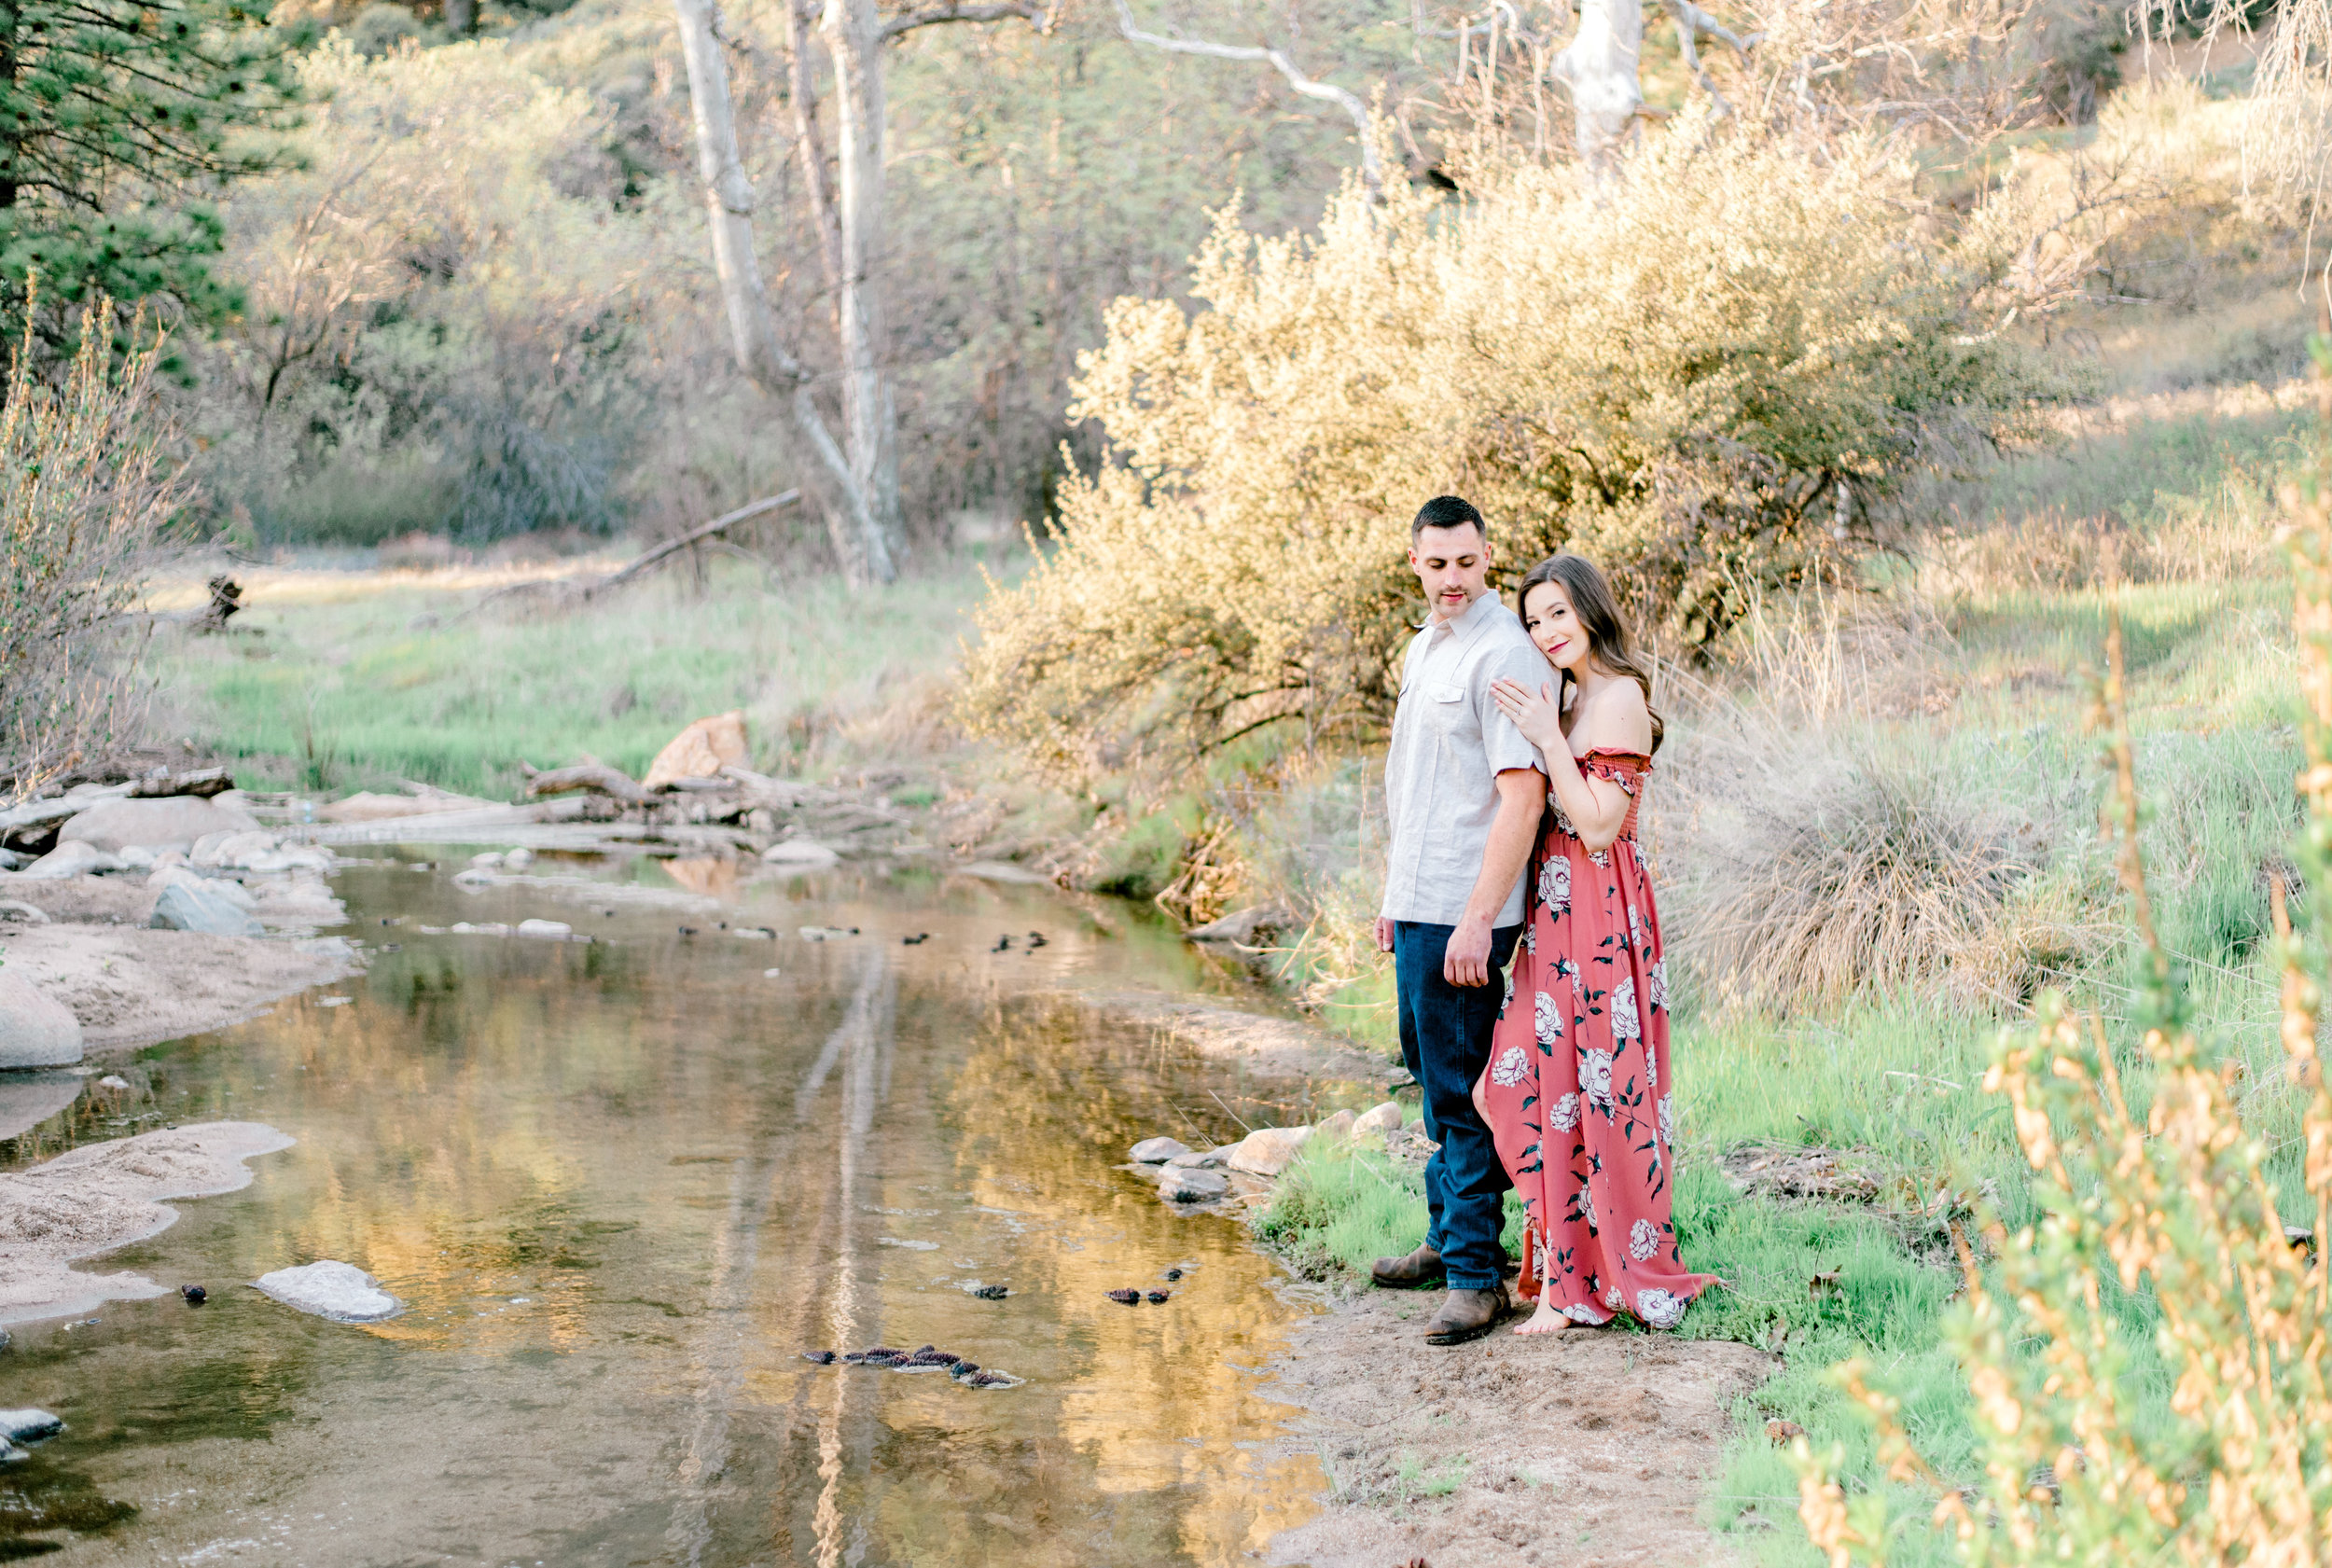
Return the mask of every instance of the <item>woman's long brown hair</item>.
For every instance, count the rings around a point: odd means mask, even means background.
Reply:
[[[1525,574],[1518,590],[1517,616],[1525,615],[1528,594],[1534,587],[1550,582],[1562,587],[1589,640],[1589,656],[1613,673],[1633,679],[1643,690],[1651,724],[1653,752],[1657,752],[1664,736],[1664,720],[1651,705],[1652,679],[1645,659],[1636,650],[1631,631],[1606,577],[1593,562],[1575,553],[1561,552],[1541,562]],[[1573,676],[1564,670],[1557,696],[1559,707],[1565,707]]]

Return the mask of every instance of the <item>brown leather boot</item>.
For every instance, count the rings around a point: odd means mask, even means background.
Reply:
[[[1451,1288],[1441,1307],[1426,1327],[1425,1338],[1429,1345],[1443,1346],[1461,1344],[1488,1335],[1511,1308],[1504,1284],[1485,1289]]]
[[[1372,1265],[1371,1275],[1374,1284],[1383,1288],[1412,1288],[1440,1280],[1443,1275],[1442,1258],[1438,1251],[1427,1245],[1422,1244],[1407,1256],[1378,1257]]]

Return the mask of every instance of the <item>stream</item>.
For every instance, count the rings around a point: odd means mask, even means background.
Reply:
[[[182,1203],[174,1228],[80,1267],[150,1274],[173,1294],[18,1328],[0,1362],[0,1404],[53,1409],[69,1429],[0,1475],[0,1557],[76,1564],[541,1565],[1208,1564],[1255,1561],[1271,1534],[1312,1517],[1326,1483],[1261,1370],[1312,1303],[1228,1216],[1175,1213],[1117,1165],[1135,1140],[1165,1131],[1196,1145],[1308,1114],[1290,1092],[1076,1003],[1079,988],[1240,992],[1145,910],[915,871],[854,868],[738,890],[718,865],[546,859],[536,871],[597,881],[563,892],[537,881],[466,892],[450,879],[468,849],[350,864],[334,880],[370,968],[240,1026],[97,1064],[127,1079],[0,1146],[10,1170],[91,1141],[202,1119],[262,1120],[298,1141],[254,1161],[247,1189]],[[249,1288],[260,1273],[328,1256],[366,1268],[407,1305],[393,1320],[354,1326],[307,1317]],[[1026,1381],[1007,1389],[803,1358],[876,1345],[934,1345]],[[423,925],[564,920],[590,942],[423,933]],[[1120,1307],[1106,1291],[1169,1290],[1165,1303]],[[859,932],[806,940],[803,925]]]

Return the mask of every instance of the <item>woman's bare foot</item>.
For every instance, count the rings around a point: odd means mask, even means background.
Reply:
[[[1557,1332],[1568,1328],[1572,1321],[1560,1310],[1553,1307],[1547,1295],[1542,1294],[1536,1311],[1528,1321],[1514,1330],[1516,1334],[1529,1335]]]

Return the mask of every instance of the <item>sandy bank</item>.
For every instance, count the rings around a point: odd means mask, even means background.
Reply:
[[[165,1229],[178,1215],[164,1200],[209,1196],[239,1190],[253,1179],[245,1160],[291,1146],[294,1140],[261,1123],[216,1122],[164,1131],[78,1148],[23,1173],[0,1173],[0,1325],[82,1312],[109,1300],[146,1298],[164,1293],[165,1286],[132,1271],[97,1276],[72,1270],[69,1263],[118,1248]]]
[[[359,967],[340,943],[317,944],[120,926],[54,923],[9,930],[4,936],[7,964],[73,1012],[83,1026],[85,1048],[93,1054],[219,1029],[251,1017],[278,998],[345,977]]]
[[[1250,1012],[1199,998],[1139,991],[1074,992],[1076,999],[1121,1023],[1152,1028],[1212,1057],[1241,1061],[1260,1076],[1353,1082],[1381,1086],[1390,1078],[1407,1078],[1397,1065],[1312,1025],[1295,1020]]]
[[[1772,1358],[1745,1345],[1600,1329],[1519,1339],[1508,1323],[1483,1341],[1446,1349],[1425,1345],[1421,1329],[1441,1298],[1441,1291],[1389,1292],[1365,1289],[1297,1330],[1290,1353],[1275,1364],[1277,1395],[1300,1405],[1333,1491],[1319,1518],[1271,1541],[1267,1561],[1323,1568],[1377,1568],[1423,1557],[1437,1568],[1637,1562],[1682,1565],[1728,1561],[1735,1556],[1699,1521],[1705,1489],[1731,1430],[1729,1403],[1771,1372]]]

